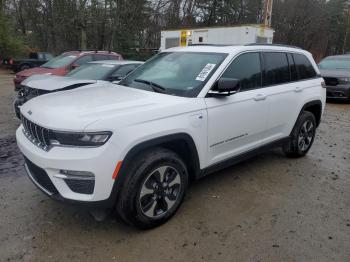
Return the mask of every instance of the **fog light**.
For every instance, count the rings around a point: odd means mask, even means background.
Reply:
[[[94,190],[95,182],[95,177],[93,173],[86,171],[61,170],[60,170],[59,174],[53,175],[57,178],[59,178],[63,179],[66,184],[69,188],[71,190],[76,193],[83,194],[93,194]]]
[[[55,177],[63,179],[67,179],[82,180],[95,180],[95,177],[93,173],[92,172],[84,171],[63,170],[62,170],[60,170],[59,174],[54,175]]]

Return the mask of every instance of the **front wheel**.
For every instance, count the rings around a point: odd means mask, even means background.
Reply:
[[[147,151],[140,155],[133,161],[133,165],[127,170],[127,177],[125,182],[117,204],[117,211],[122,219],[126,222],[134,225],[140,228],[151,228],[163,224],[175,214],[183,199],[188,183],[188,175],[186,166],[181,158],[175,153],[166,149],[158,148]]]
[[[304,111],[299,117],[295,125],[291,134],[291,138],[290,142],[283,147],[283,150],[288,157],[301,157],[305,156],[311,147],[313,143],[315,137],[316,131],[316,121],[314,115],[310,112]]]

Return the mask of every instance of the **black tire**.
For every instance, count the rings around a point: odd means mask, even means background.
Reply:
[[[188,183],[188,174],[186,166],[182,159],[175,153],[169,150],[161,148],[155,148],[146,151],[137,156],[133,161],[132,165],[127,168],[125,180],[123,184],[123,188],[118,198],[116,207],[118,216],[127,223],[143,229],[149,229],[161,225],[171,218],[176,212],[182,202]]]
[[[287,144],[283,146],[283,150],[287,157],[297,158],[305,156],[310,149],[313,143],[315,137],[316,129],[316,123],[315,116],[311,112],[305,111],[300,114],[300,115],[291,133],[291,140]]]
[[[21,64],[19,71],[22,71],[30,68],[30,66],[26,64],[22,65]]]

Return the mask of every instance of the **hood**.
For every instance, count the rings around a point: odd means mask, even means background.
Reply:
[[[197,109],[198,104],[193,102],[195,98],[187,98],[168,95],[126,87],[108,83],[99,83],[76,89],[63,92],[56,92],[40,96],[30,100],[21,107],[21,113],[30,120],[42,126],[50,129],[66,131],[84,131],[86,126],[102,119],[106,121],[104,126],[110,125],[115,127],[109,123],[118,123],[118,126],[131,125],[134,123],[165,117],[166,116],[179,114]]]
[[[324,69],[320,69],[321,76],[324,77],[350,77],[350,70],[344,70],[338,69],[334,70]]]
[[[96,83],[98,81],[96,80],[86,80],[76,79],[69,77],[60,76],[44,75],[34,75],[29,77],[22,82],[22,85],[27,86],[31,88],[39,89],[48,91],[52,91],[61,89],[66,88],[79,87],[88,84]]]
[[[65,71],[64,69],[60,68],[50,68],[38,67],[34,67],[36,68],[32,68],[18,72],[16,75],[20,77],[28,77],[35,74],[48,74],[59,75],[63,75],[63,71]]]

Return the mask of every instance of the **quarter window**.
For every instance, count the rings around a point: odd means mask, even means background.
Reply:
[[[307,57],[305,55],[299,54],[293,54],[294,59],[297,70],[299,77],[300,80],[313,78],[317,76],[317,74],[314,68]]]
[[[268,52],[266,53],[262,53],[264,54],[265,68],[266,71],[265,76],[264,83],[266,86],[286,83],[290,81],[290,75],[288,62],[286,53],[282,53],[274,52],[276,53]]]
[[[261,68],[260,57],[259,53],[247,53],[241,55],[234,60],[226,70],[222,76],[224,78],[232,78],[240,80],[240,90],[243,91],[257,88],[261,87]]]

